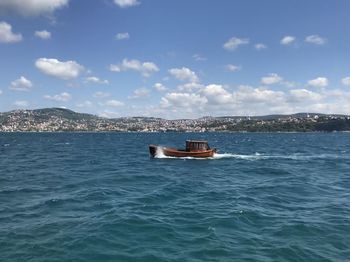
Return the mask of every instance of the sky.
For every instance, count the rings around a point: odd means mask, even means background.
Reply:
[[[350,0],[264,0],[37,0],[0,0],[0,112],[18,109],[34,109],[52,107],[63,107],[79,112],[90,113],[105,117],[150,116],[170,119],[209,116],[222,116],[284,114],[303,112],[350,114],[350,15]]]

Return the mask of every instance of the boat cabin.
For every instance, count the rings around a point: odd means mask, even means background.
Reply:
[[[197,151],[201,151],[210,150],[210,148],[207,141],[202,141],[190,140],[186,140],[186,151],[190,152]]]

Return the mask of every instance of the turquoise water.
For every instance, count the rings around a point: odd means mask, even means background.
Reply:
[[[0,138],[0,261],[350,261],[350,134],[301,134],[177,133],[52,133],[48,134],[18,133],[7,134],[1,133]],[[183,147],[185,139],[206,139],[221,152],[212,159],[205,160],[189,159],[148,158],[148,144],[152,143]]]

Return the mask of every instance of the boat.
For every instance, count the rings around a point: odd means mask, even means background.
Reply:
[[[214,147],[212,150],[209,146],[207,141],[201,140],[186,140],[186,148],[184,149],[179,149],[159,146],[157,145],[149,145],[149,150],[151,157],[155,157],[156,155],[160,153],[166,156],[171,157],[185,157],[204,158],[213,157],[214,153],[217,151]]]

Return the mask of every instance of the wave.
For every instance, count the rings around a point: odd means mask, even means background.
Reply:
[[[224,153],[215,153],[213,157],[206,158],[186,157],[173,157],[164,155],[164,153],[161,147],[158,147],[156,153],[155,158],[164,159],[184,159],[205,160],[232,159],[236,159],[252,161],[260,160],[277,159],[284,159],[289,160],[304,161],[322,159],[350,159],[350,155],[340,154],[312,154],[312,155],[296,153],[283,155],[279,154],[263,154],[256,152],[253,154],[246,154]]]

